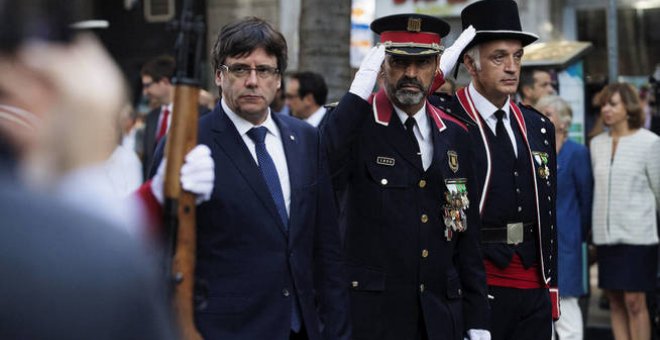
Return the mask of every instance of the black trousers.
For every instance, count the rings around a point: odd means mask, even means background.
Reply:
[[[491,334],[492,340],[525,340],[550,339],[552,332],[552,308],[550,299],[549,290],[544,288],[532,289],[522,289],[492,286],[489,286],[489,298],[491,310]]]

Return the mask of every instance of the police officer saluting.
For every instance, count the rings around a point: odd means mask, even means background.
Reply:
[[[478,187],[472,169],[470,137],[464,124],[428,103],[427,98],[434,77],[447,62],[440,62],[441,40],[449,31],[449,25],[438,18],[414,14],[401,14],[376,19],[370,28],[380,35],[380,44],[365,57],[348,93],[342,99],[323,128],[335,190],[343,200],[346,256],[351,294],[351,313],[354,339],[394,340],[407,339],[489,339],[485,274],[479,246]],[[461,51],[472,37],[468,30],[451,49]],[[383,87],[374,95],[370,94],[379,76]]]
[[[476,163],[475,169],[479,185],[483,191],[479,200],[474,202],[479,208],[482,219],[481,241],[489,289],[489,299],[491,307],[491,331],[493,339],[550,339],[552,317],[558,317],[556,268],[555,191],[556,160],[555,153],[554,128],[546,118],[532,108],[514,104],[511,97],[516,92],[524,46],[536,40],[538,36],[522,31],[516,2],[508,0],[483,0],[467,6],[461,14],[463,27],[471,25],[476,29],[476,36],[464,50],[463,61],[473,79],[468,87],[459,90],[453,98],[440,98],[437,103],[440,108],[470,121],[470,130]]]

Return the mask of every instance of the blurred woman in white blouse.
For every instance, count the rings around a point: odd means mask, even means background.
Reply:
[[[637,92],[630,84],[618,83],[606,86],[596,99],[600,106],[601,121],[606,129],[592,139],[590,145],[592,166],[594,175],[593,230],[593,242],[597,245],[599,280],[599,287],[606,292],[610,305],[612,327],[615,339],[650,339],[650,321],[644,293],[655,290],[658,250],[658,237],[655,214],[660,205],[660,137],[649,131],[641,128],[644,121],[644,117]]]

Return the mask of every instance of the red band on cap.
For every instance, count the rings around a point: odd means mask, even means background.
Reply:
[[[386,31],[381,33],[380,38],[382,43],[388,42],[397,43],[408,43],[431,44],[440,44],[441,40],[439,35],[435,33],[425,32],[416,32],[394,31]]]

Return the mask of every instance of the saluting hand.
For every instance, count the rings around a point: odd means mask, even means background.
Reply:
[[[367,100],[371,94],[374,87],[382,64],[385,56],[385,45],[378,45],[373,47],[372,47],[363,60],[358,71],[357,72],[349,90],[349,91],[365,100]]]
[[[471,25],[465,29],[457,39],[449,48],[445,49],[441,57],[439,65],[439,70],[445,75],[449,73],[454,67],[458,59],[465,48],[474,38],[476,35],[476,29]]]

